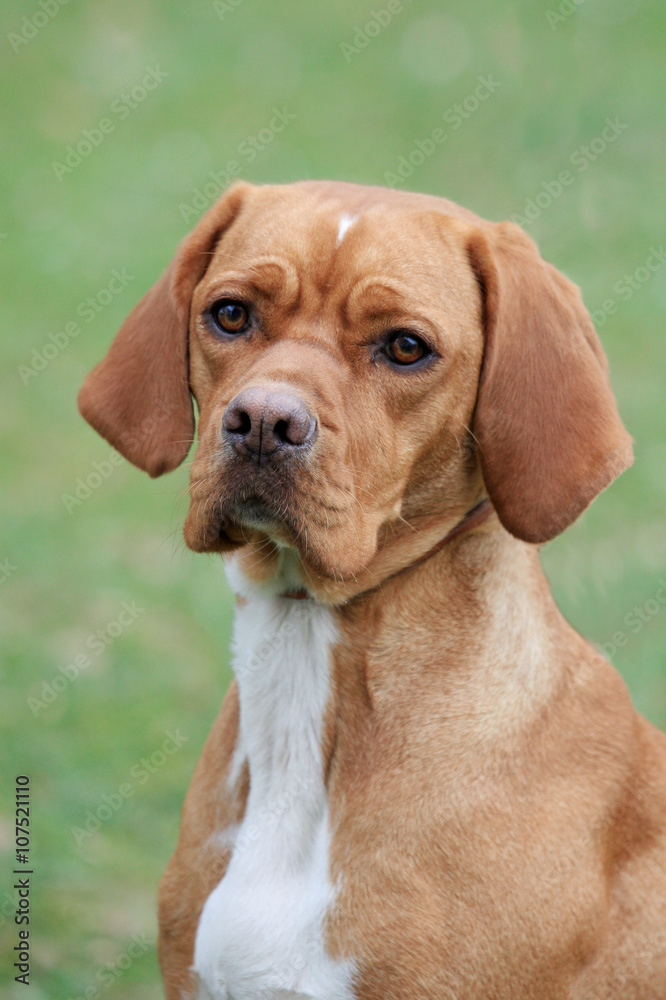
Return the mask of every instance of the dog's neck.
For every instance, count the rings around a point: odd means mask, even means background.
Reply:
[[[512,752],[538,731],[540,717],[558,682],[558,658],[550,653],[557,616],[534,549],[511,538],[498,523],[487,521],[374,587],[337,606],[280,596],[300,579],[297,556],[289,548],[280,553],[278,572],[261,583],[245,574],[238,556],[229,559],[228,576],[239,597],[233,645],[239,707],[238,735],[227,781],[243,820],[227,836],[232,852],[226,875],[206,902],[197,936],[194,965],[204,982],[246,983],[249,961],[257,996],[278,995],[267,990],[277,984],[285,996],[351,996],[354,967],[347,959],[332,958],[324,944],[324,919],[338,891],[347,836],[333,837],[343,803],[347,816],[362,815],[367,773],[386,777],[387,809],[400,809],[402,788],[446,789],[450,804],[459,793],[461,813],[472,788],[482,796],[494,769],[510,765]],[[421,545],[422,556],[433,546]]]
[[[362,673],[372,707],[401,712],[409,705],[415,720],[439,718],[450,740],[463,750],[466,741],[518,731],[536,717],[560,680],[560,666],[551,653],[554,631],[569,628],[554,604],[536,549],[511,537],[500,525],[456,539],[427,559],[340,610],[346,650],[337,677],[350,672],[354,660]]]
[[[494,512],[490,501],[487,497],[477,503],[466,513],[464,517],[428,550],[411,562],[392,573],[387,579],[391,579],[407,572],[431,558],[450,542],[484,523]],[[294,600],[300,600],[311,599],[311,596],[305,587],[294,587],[291,581],[288,589],[281,593],[282,597]],[[371,590],[382,585],[377,584]]]
[[[517,541],[495,522],[463,534],[374,587],[333,608],[310,600],[294,601],[281,596],[287,590],[302,587],[297,558],[291,549],[281,553],[281,571],[269,581],[255,583],[246,577],[236,559],[230,560],[231,583],[244,605],[242,617],[261,651],[254,654],[251,684],[237,670],[241,710],[260,731],[266,732],[270,698],[259,694],[269,673],[261,667],[277,648],[286,653],[282,669],[291,672],[296,657],[312,658],[316,653],[306,650],[307,642],[321,643],[321,630],[313,629],[314,615],[329,621],[326,657],[330,666],[327,712],[338,719],[345,715],[345,700],[368,705],[375,711],[408,704],[430,715],[435,704],[442,719],[447,719],[451,739],[522,728],[538,713],[560,678],[550,653],[554,632],[569,628],[556,609],[533,546]],[[274,624],[260,636],[257,630],[266,613]],[[294,673],[291,680],[297,685],[305,682]],[[264,727],[256,715],[265,710]],[[298,713],[290,721],[298,727]],[[250,710],[248,698],[257,706]]]

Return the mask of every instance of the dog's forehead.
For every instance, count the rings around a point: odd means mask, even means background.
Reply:
[[[466,262],[465,245],[473,216],[449,202],[433,197],[344,184],[332,185],[305,184],[258,189],[247,199],[234,223],[218,243],[209,271],[249,268],[256,274],[263,268],[282,262],[314,286],[331,290],[334,286],[347,284],[367,274],[396,278],[410,284],[417,278],[422,283],[442,280],[447,271],[464,269]]]

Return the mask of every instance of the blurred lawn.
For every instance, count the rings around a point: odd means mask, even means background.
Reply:
[[[191,773],[229,679],[230,603],[220,563],[185,551],[179,532],[184,511],[185,469],[155,483],[126,464],[105,465],[111,450],[79,419],[74,400],[82,378],[103,353],[127,311],[159,274],[190,224],[194,192],[235,159],[247,179],[258,182],[330,177],[380,184],[438,127],[448,136],[413,172],[405,186],[447,196],[494,220],[517,214],[566,168],[574,177],[528,227],[546,256],[581,285],[588,307],[609,312],[601,329],[622,414],[636,441],[636,464],[573,529],[547,548],[543,558],[560,605],[577,628],[607,648],[645,715],[666,727],[665,613],[655,598],[666,569],[664,393],[666,266],[625,294],[613,287],[641,267],[664,236],[663,44],[666,9],[636,0],[588,0],[567,16],[556,15],[557,3],[408,2],[375,37],[355,31],[388,4],[282,2],[120,3],[98,0],[88,5],[72,2],[48,17],[36,3],[3,7],[3,147],[1,239],[3,371],[0,548],[3,720],[0,844],[4,858],[0,900],[3,977],[12,982],[13,777],[23,771],[33,779],[32,999],[79,997],[95,985],[103,996],[141,1000],[161,995],[154,951],[156,881],[176,841],[180,805]],[[72,831],[126,782],[133,792],[93,836],[76,839]],[[112,123],[98,144],[68,173],[52,167],[105,117]],[[75,681],[62,680],[50,706],[28,705],[82,653],[90,660]],[[100,971],[128,953],[134,934],[146,935],[151,947],[117,976]],[[593,159],[580,149],[602,134],[607,117],[628,126]],[[68,511],[62,497],[97,470],[100,484]],[[494,81],[491,96],[455,111],[479,86],[479,76]],[[296,116],[280,133],[266,134],[275,107]],[[113,638],[122,602],[135,603],[135,618]],[[188,738],[180,750],[159,756],[169,729]],[[105,291],[115,269],[127,283],[114,297]],[[152,67],[154,90],[134,91]],[[251,160],[247,136],[263,136]],[[9,986],[2,996],[23,997],[22,986]],[[150,775],[139,763],[153,754]],[[69,342],[62,331],[79,324]]]

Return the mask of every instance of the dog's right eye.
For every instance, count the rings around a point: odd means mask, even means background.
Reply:
[[[429,356],[432,352],[426,343],[420,337],[408,330],[397,330],[390,337],[385,346],[385,354],[394,364],[404,367],[413,365]]]
[[[229,334],[238,334],[244,332],[247,328],[249,324],[249,316],[247,308],[241,302],[234,300],[223,300],[214,304],[211,310],[211,314],[216,326],[223,332]]]

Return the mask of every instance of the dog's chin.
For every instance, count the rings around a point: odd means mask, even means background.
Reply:
[[[297,552],[305,575],[310,580],[321,578],[326,581],[353,581],[366,567],[376,550],[376,535],[360,547],[358,536],[351,538],[342,530],[323,530],[284,508],[279,513],[262,499],[251,499],[241,503],[225,505],[204,521],[197,517],[191,508],[184,526],[185,543],[195,552],[226,554],[245,547],[255,550],[269,565],[268,550],[271,546],[278,552],[285,549]]]
[[[234,541],[245,543],[252,542],[258,533],[263,539],[267,536],[278,545],[294,545],[297,532],[292,519],[288,517],[279,518],[277,514],[268,504],[261,500],[252,500],[240,506],[235,506],[220,515],[219,531]]]
[[[213,513],[204,518],[197,516],[198,512],[191,507],[183,529],[187,546],[197,552],[229,552],[241,546],[255,544],[257,540],[269,538],[279,545],[294,545],[294,532],[264,501],[257,499],[241,504],[229,504],[218,507]]]

